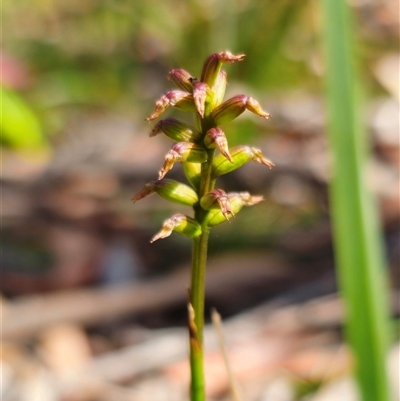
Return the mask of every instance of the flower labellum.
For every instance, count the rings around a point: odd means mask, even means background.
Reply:
[[[226,174],[239,168],[250,161],[253,161],[257,163],[262,164],[270,168],[271,168],[275,165],[272,162],[264,157],[260,149],[244,145],[240,145],[230,149],[231,158],[233,162],[227,160],[225,156],[221,154],[215,157],[213,161],[213,176],[217,177],[221,175]]]
[[[242,192],[238,193],[229,193],[228,196],[232,213],[236,214],[245,206],[252,206],[258,203],[263,200],[263,196],[252,196],[247,192]],[[209,227],[212,227],[221,223],[227,220],[227,219],[222,210],[218,209],[212,209],[207,216],[206,220]]]
[[[152,243],[159,239],[162,239],[170,236],[173,231],[189,237],[194,238],[200,235],[202,231],[200,225],[197,221],[192,218],[182,214],[173,214],[173,216],[165,221],[164,222],[162,228],[150,241]]]
[[[193,95],[187,92],[179,90],[173,90],[168,92],[157,100],[155,104],[155,110],[151,116],[146,119],[146,121],[152,121],[158,117],[170,106],[178,108],[185,111],[195,111],[195,106],[193,100]]]
[[[230,154],[228,146],[228,142],[226,137],[223,131],[219,128],[212,128],[208,130],[204,138],[204,143],[207,148],[218,148],[222,155],[223,155],[232,163],[234,162]]]
[[[167,172],[172,169],[173,165],[177,162],[182,162],[186,161],[189,162],[204,163],[207,159],[207,154],[205,150],[200,146],[193,143],[187,142],[179,142],[174,145],[170,151],[166,154],[164,163],[162,167],[159,172],[159,179],[163,179]]]
[[[197,82],[194,84],[193,93],[194,103],[195,103],[197,110],[201,117],[204,118],[206,106],[206,103],[210,103],[209,102],[212,96],[212,94],[211,90],[207,84],[203,82]]]
[[[203,209],[208,210],[215,208],[218,208],[224,216],[226,220],[229,220],[229,214],[233,217],[235,216],[230,204],[230,200],[227,194],[221,189],[216,189],[211,191],[202,197],[200,201],[200,204]]]

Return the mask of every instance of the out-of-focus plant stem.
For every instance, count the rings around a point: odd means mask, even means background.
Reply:
[[[346,334],[354,355],[356,373],[361,395],[363,401],[389,401],[389,394],[386,369],[386,363],[388,340],[388,319],[387,292],[384,265],[384,260],[376,210],[366,184],[366,171],[367,139],[359,117],[359,100],[360,96],[354,59],[353,35],[350,12],[345,0],[322,0],[323,34],[327,63],[327,99],[329,119],[329,128],[333,157],[333,175],[330,194],[337,264],[338,279],[346,310]]]

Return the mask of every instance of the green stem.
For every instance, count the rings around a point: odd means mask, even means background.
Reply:
[[[201,236],[194,240],[193,245],[192,274],[191,282],[190,301],[194,311],[194,324],[195,330],[190,330],[190,355],[191,377],[191,401],[205,401],[205,387],[203,363],[203,338],[204,316],[205,275],[208,240],[209,233],[206,230]]]
[[[194,314],[193,322],[189,322],[190,334],[190,355],[191,377],[191,401],[205,401],[205,387],[203,363],[203,339],[204,317],[205,283],[209,230],[208,226],[204,223],[204,219],[206,212],[199,205],[195,209],[195,218],[202,226],[202,234],[193,240],[192,261],[190,296],[190,301]],[[208,161],[202,165],[201,180],[199,194],[199,199],[212,189],[216,181],[211,179],[212,163],[214,155],[214,150],[208,151]]]
[[[194,310],[195,315],[194,317],[194,321],[197,331],[197,339],[201,347],[202,344],[202,334],[204,323],[204,307],[205,285],[205,272],[206,266],[209,232],[207,229],[199,238],[194,239],[193,246],[192,274],[191,281],[191,304]]]

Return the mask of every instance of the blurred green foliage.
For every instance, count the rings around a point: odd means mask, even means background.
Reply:
[[[288,89],[319,91],[322,66],[319,41],[320,21],[317,1],[288,0],[259,2],[255,0],[192,0],[184,2],[176,0],[159,1],[149,0],[17,0],[2,4],[4,52],[16,58],[29,72],[31,78],[22,95],[28,104],[34,105],[46,133],[51,134],[62,131],[74,109],[83,107],[117,111],[139,122],[151,108],[153,99],[166,89],[164,78],[169,69],[183,65],[195,75],[199,75],[198,62],[213,52],[226,49],[247,54],[247,60],[234,70],[229,69],[231,86],[237,80],[246,83],[259,99],[262,94],[270,96]],[[397,42],[375,34],[367,21],[360,20],[363,30],[363,50],[366,62],[389,48],[396,48]],[[253,135],[258,128],[251,122],[247,122],[245,135]],[[236,130],[232,136],[237,137],[241,131]]]
[[[43,134],[39,120],[34,113],[19,95],[15,92],[6,88],[1,88],[1,108],[2,112],[1,125],[1,140],[4,145],[14,148],[47,148],[47,142]]]
[[[301,38],[292,33],[301,23],[303,11],[311,6],[308,2],[293,1],[271,2],[241,1],[153,1],[122,0],[116,1],[93,0],[83,1],[20,0],[3,4],[4,38],[4,51],[16,58],[28,69],[32,78],[23,95],[29,103],[34,104],[48,134],[61,131],[72,111],[76,108],[88,107],[116,110],[140,121],[152,106],[153,99],[165,90],[164,76],[170,68],[183,65],[195,75],[199,73],[191,66],[198,66],[198,62],[211,52],[226,48],[248,54],[248,60],[238,68],[238,75],[245,75],[250,78],[249,85],[260,90],[308,84],[316,79],[305,58],[307,52],[313,52],[313,27],[309,26]],[[301,47],[305,53],[293,57],[292,47]],[[246,135],[255,131],[255,125],[247,122]],[[235,129],[234,138],[240,131]],[[231,81],[241,77],[232,76]]]

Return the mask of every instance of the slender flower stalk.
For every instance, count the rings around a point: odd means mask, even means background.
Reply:
[[[192,239],[192,264],[188,306],[188,321],[190,352],[191,383],[190,388],[191,401],[205,401],[205,385],[203,363],[203,343],[205,280],[209,232],[211,228],[232,218],[245,206],[252,206],[263,200],[262,196],[253,196],[246,192],[234,193],[226,193],[223,189],[215,188],[219,176],[231,172],[252,161],[271,168],[274,164],[263,155],[260,149],[245,145],[229,148],[227,136],[219,126],[231,121],[247,110],[261,117],[269,119],[270,115],[264,111],[258,102],[252,98],[244,95],[238,95],[223,102],[228,76],[221,66],[244,60],[244,54],[234,55],[228,51],[210,55],[206,60],[199,80],[184,69],[174,69],[167,76],[178,89],[169,91],[156,102],[154,112],[146,121],[156,120],[169,106],[194,113],[200,129],[195,128],[174,118],[167,118],[158,122],[149,135],[154,137],[161,132],[177,143],[166,154],[164,163],[159,172],[158,179],[147,184],[132,198],[135,202],[155,193],[169,201],[193,207],[193,217],[177,213],[164,222],[160,231],[152,238],[150,242],[165,238],[175,232]],[[189,185],[165,178],[176,162],[181,164]]]

